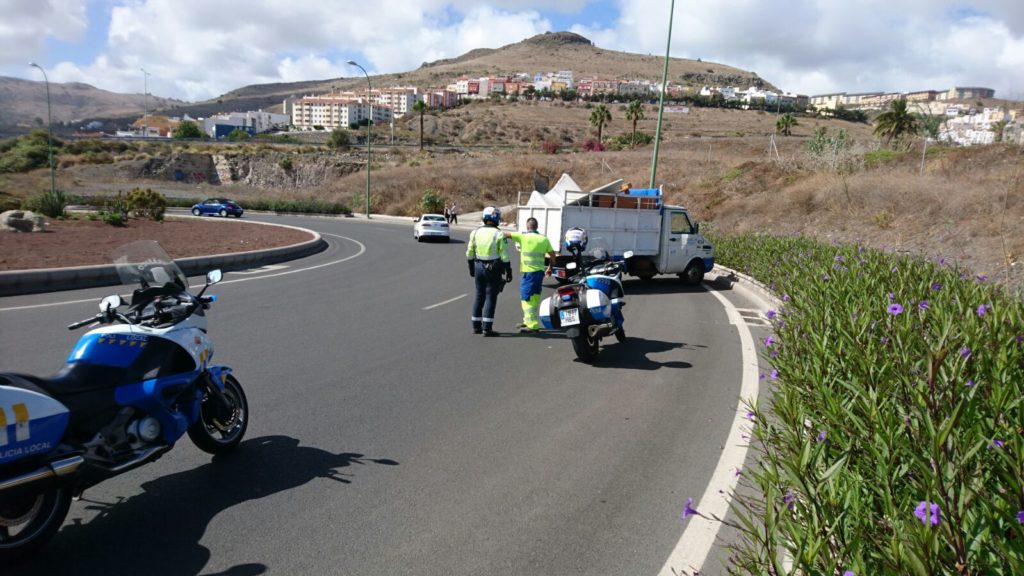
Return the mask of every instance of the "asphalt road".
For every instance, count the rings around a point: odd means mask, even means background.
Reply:
[[[417,244],[409,224],[349,219],[266,217],[320,231],[331,245],[326,252],[270,270],[233,273],[211,291],[220,297],[210,312],[210,333],[216,347],[214,361],[231,366],[247,393],[252,416],[246,439],[237,453],[213,460],[184,440],[160,460],[88,490],[43,554],[13,571],[19,574],[299,574],[394,575],[513,574],[657,574],[675,548],[685,527],[679,516],[684,501],[704,494],[735,418],[742,371],[739,334],[713,290],[743,308],[753,307],[726,283],[686,290],[673,277],[627,282],[626,344],[607,339],[595,366],[576,362],[570,342],[560,335],[521,336],[513,332],[521,317],[515,283],[502,293],[496,316],[501,339],[470,334],[471,282],[464,263],[466,231],[457,231],[451,244]],[[0,299],[0,369],[44,374],[57,372],[81,331],[69,332],[64,326],[94,313],[98,299],[114,290],[103,288]],[[718,572],[712,557],[706,573]]]

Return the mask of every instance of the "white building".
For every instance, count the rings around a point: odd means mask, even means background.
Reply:
[[[212,137],[217,137],[217,126],[229,126],[241,129],[252,134],[266,133],[274,129],[288,127],[291,117],[287,114],[278,114],[261,111],[249,111],[247,112],[236,112],[216,114],[202,120],[201,124],[204,132]]]
[[[320,125],[326,130],[332,130],[339,127],[346,129],[370,117],[370,111],[372,107],[373,122],[377,124],[390,123],[393,117],[392,110],[389,106],[379,105],[373,105],[364,98],[350,98],[343,95],[327,95],[323,96],[307,96],[292,102],[291,116],[293,125],[298,129],[311,130]]]
[[[1000,122],[1006,122],[1010,121],[1010,115],[1000,107],[986,108],[980,113],[954,117],[947,120],[940,126],[939,137],[941,141],[953,142],[965,146],[980,144],[990,144],[996,141],[996,134],[992,128]]]

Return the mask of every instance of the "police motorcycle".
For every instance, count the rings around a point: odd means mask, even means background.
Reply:
[[[555,294],[541,302],[539,312],[541,323],[547,329],[563,329],[571,341],[577,357],[584,362],[592,362],[598,354],[601,339],[613,334],[620,343],[625,341],[624,320],[621,310],[625,303],[621,278],[626,269],[625,261],[612,259],[607,243],[601,238],[595,238],[588,243],[587,233],[578,227],[567,231],[565,237],[565,248],[573,255],[574,261],[566,264],[570,274],[569,283],[558,287]],[[623,258],[630,258],[633,252],[627,251]]]
[[[0,372],[0,564],[39,549],[57,532],[69,510],[71,500],[98,483],[158,459],[186,434],[200,450],[213,454],[227,452],[239,445],[248,425],[248,408],[244,391],[229,367],[210,364],[214,349],[207,333],[206,312],[217,298],[204,292],[223,278],[220,270],[209,271],[204,288],[196,295],[189,292],[186,277],[157,242],[141,240],[115,250],[115,265],[123,283],[136,287],[127,308],[117,294],[102,299],[96,316],[68,325],[71,330],[92,324],[99,325],[79,338],[59,373],[49,378]]]

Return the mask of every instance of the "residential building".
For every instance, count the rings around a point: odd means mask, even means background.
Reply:
[[[970,99],[995,98],[995,93],[994,89],[979,87],[953,87],[947,91],[938,95],[938,100],[953,100]]]
[[[374,124],[389,123],[394,117],[390,106],[372,104],[365,98],[352,98],[347,95],[331,94],[320,96],[308,96],[292,101],[292,125],[299,129],[308,130],[321,126],[328,131],[338,127],[347,128],[370,117],[370,109],[372,108]]]
[[[996,134],[992,128],[998,129],[998,123],[1009,121],[1010,115],[1001,107],[983,109],[980,113],[971,114],[950,118],[940,126],[939,139],[943,141],[952,142],[966,146],[977,144],[990,144],[996,140]]]

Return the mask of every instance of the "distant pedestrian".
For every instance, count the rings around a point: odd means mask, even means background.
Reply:
[[[446,203],[444,206],[444,210],[443,214],[446,221],[446,222],[450,224],[451,222],[450,208]]]
[[[449,210],[451,220],[450,220],[449,224],[458,224],[457,216],[458,212],[457,203],[453,202]]]

